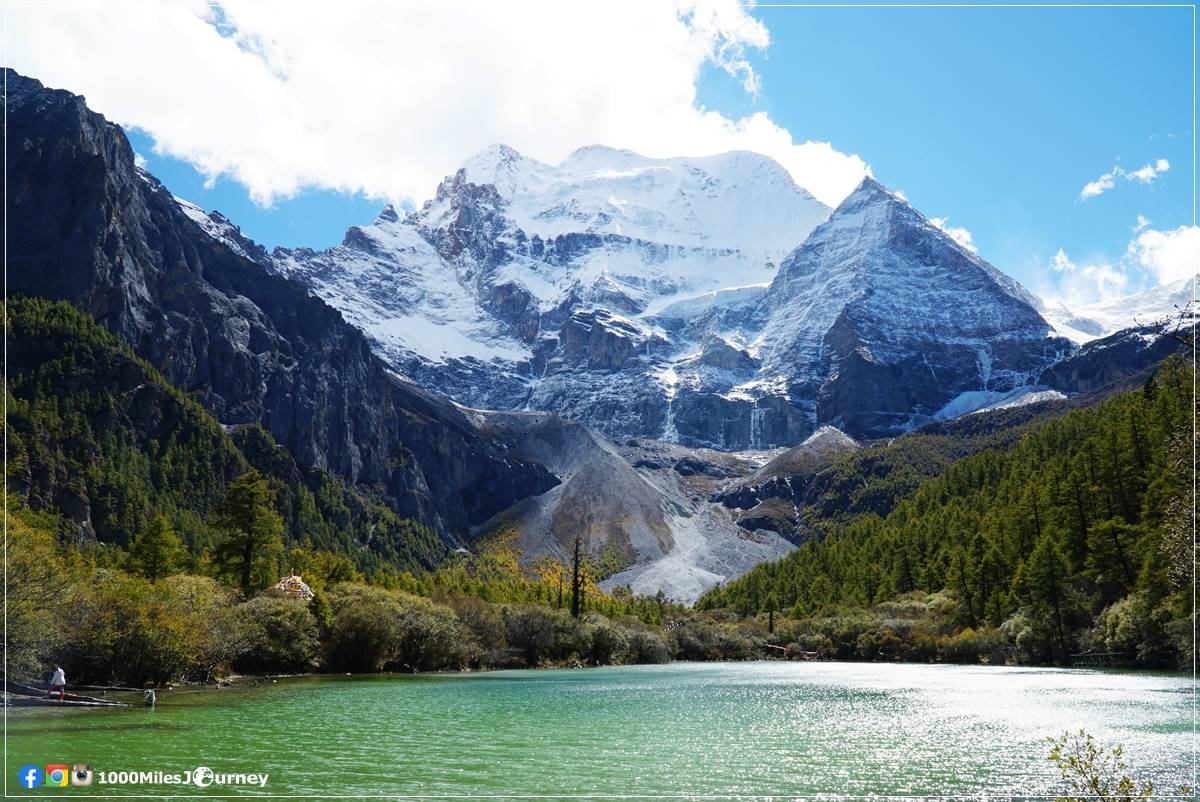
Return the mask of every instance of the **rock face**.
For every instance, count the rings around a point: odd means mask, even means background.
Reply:
[[[738,525],[751,531],[770,530],[794,539],[803,537],[797,518],[796,505],[803,499],[807,484],[811,478],[843,457],[859,450],[861,445],[833,426],[823,426],[799,445],[784,451],[753,472],[723,487],[712,499],[734,510]]]
[[[612,573],[600,583],[607,590],[623,585],[650,596],[658,592],[689,604],[713,586],[741,575],[760,562],[781,557],[793,548],[787,540],[772,531],[751,532],[736,525],[735,513],[709,501],[712,487],[753,469],[754,465],[733,455],[717,455],[651,442],[617,446],[583,426],[550,414],[529,412],[497,413],[473,413],[512,444],[514,454],[546,464],[563,481],[545,494],[524,500],[486,523],[479,531],[496,532],[512,526],[521,556],[526,565],[546,555],[569,563],[575,535],[581,536],[583,548],[609,566]]]
[[[83,98],[7,71],[8,113],[9,292],[66,300],[130,343],[135,350],[227,424],[261,422],[303,465],[321,467],[351,482],[379,489],[399,514],[426,522],[448,536],[460,534],[523,498],[550,489],[558,480],[542,465],[512,456],[506,443],[482,430],[452,403],[395,376],[372,352],[364,336],[302,285],[270,273],[255,261],[264,255],[223,218],[197,222],[197,210],[186,210],[152,177],[135,167],[130,145],[120,128],[87,109]]]
[[[851,434],[874,437],[895,435],[931,418],[949,401],[965,391],[1006,391],[1033,383],[1040,371],[1072,349],[1069,341],[1049,336],[1051,329],[1035,308],[1036,299],[1013,281],[950,238],[902,200],[868,177],[782,266],[759,307],[765,318],[758,344],[763,374],[784,381],[789,399],[818,424],[831,424]]]
[[[735,152],[702,159],[652,159],[603,147],[582,148],[557,167],[543,164],[496,145],[466,162],[421,209],[403,216],[388,206],[371,226],[351,229],[342,244],[327,251],[277,250],[263,263],[308,285],[363,328],[377,351],[399,371],[472,407],[553,411],[617,438],[652,437],[687,445],[733,450],[795,446],[821,425],[833,424],[857,437],[890,436],[920,425],[965,391],[1004,393],[1033,382],[1042,369],[1074,347],[1051,333],[1032,296],[869,178],[832,213],[794,184],[781,166],[762,156]]]
[[[1069,357],[1047,368],[1042,374],[1040,380],[1043,384],[1069,394],[1092,394],[1125,389],[1129,380],[1146,377],[1159,362],[1173,355],[1189,358],[1189,349],[1157,325],[1129,328],[1089,342]],[[1181,337],[1188,338],[1192,335],[1188,329],[1198,323],[1196,315],[1175,320]]]

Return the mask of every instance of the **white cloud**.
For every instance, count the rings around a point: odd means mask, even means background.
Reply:
[[[930,218],[930,222],[935,226],[940,229],[964,248],[973,253],[978,253],[978,248],[974,243],[972,233],[964,227],[953,227],[948,225],[948,218]]]
[[[1140,232],[1147,228],[1152,222],[1142,214],[1138,214],[1133,231],[1135,234]]]
[[[1150,221],[1139,214],[1133,237],[1120,259],[1113,263],[1103,259],[1093,259],[1084,264],[1077,264],[1060,248],[1050,261],[1050,281],[1041,293],[1047,300],[1077,310],[1092,304],[1113,300],[1125,295],[1194,276],[1200,271],[1200,226],[1181,226],[1173,230],[1158,230],[1149,228]]]
[[[1127,258],[1146,270],[1161,284],[1195,276],[1200,270],[1200,226],[1181,226],[1173,230],[1163,231],[1150,229],[1142,231],[1130,244],[1127,253]]]
[[[1127,174],[1127,178],[1144,183],[1149,183],[1163,173],[1167,172],[1170,168],[1169,162],[1165,159],[1159,159],[1153,164],[1148,164],[1138,169]]]
[[[25,5],[8,9],[9,65],[48,84],[85,94],[92,108],[152,135],[158,152],[185,159],[211,179],[225,175],[245,185],[260,204],[313,187],[421,201],[472,153],[502,141],[535,158],[556,163],[577,147],[598,142],[655,156],[708,154],[733,149],[753,150],[774,157],[804,186],[827,204],[835,205],[870,171],[861,159],[821,142],[800,142],[763,112],[735,118],[698,106],[697,81],[703,69],[714,64],[754,94],[760,82],[747,56],[770,45],[768,29],[735,0],[624,0],[586,4],[536,0],[387,4],[350,2],[337,5],[236,0],[215,8],[200,0],[164,4]]]
[[[1115,186],[1114,173],[1106,173],[1097,179],[1086,184],[1080,192],[1079,199],[1084,200],[1098,196]]]
[[[1168,160],[1160,158],[1133,171],[1126,171],[1118,165],[1113,167],[1111,171],[1086,184],[1079,194],[1079,200],[1087,200],[1098,196],[1115,187],[1117,178],[1149,184],[1171,168]]]
[[[1070,308],[1076,308],[1089,304],[1112,299],[1127,293],[1129,284],[1128,278],[1122,269],[1103,262],[1079,265],[1069,258],[1061,247],[1052,258],[1051,266],[1058,275],[1057,292],[1052,299]]]

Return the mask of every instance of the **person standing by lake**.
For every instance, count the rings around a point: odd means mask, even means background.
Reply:
[[[65,672],[60,666],[56,665],[50,682],[50,686],[47,692],[47,698],[50,698],[57,689],[60,701],[65,700],[65,689],[66,683]]]

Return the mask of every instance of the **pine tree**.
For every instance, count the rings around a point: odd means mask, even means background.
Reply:
[[[225,533],[225,538],[217,548],[217,561],[221,571],[236,578],[244,594],[248,595],[256,587],[263,587],[272,570],[277,570],[278,557],[282,549],[283,520],[273,505],[275,493],[261,474],[252,468],[231,484],[217,512],[216,526]]]
[[[1087,563],[1088,570],[1099,586],[1106,602],[1114,600],[1132,588],[1136,577],[1130,555],[1132,545],[1138,534],[1137,528],[1126,523],[1122,517],[1117,518],[1097,523],[1091,529],[1088,540],[1089,552]]]
[[[965,554],[962,548],[956,548],[953,555],[951,568],[954,579],[954,588],[957,594],[960,607],[960,613],[963,621],[969,628],[975,628],[978,624],[975,601],[970,585],[970,573]]]
[[[1025,567],[1024,575],[1025,591],[1030,602],[1031,616],[1040,627],[1053,633],[1059,658],[1067,654],[1066,632],[1066,580],[1069,568],[1067,562],[1051,533],[1046,533],[1038,541]]]
[[[160,514],[151,520],[144,531],[134,538],[130,546],[128,561],[130,570],[140,574],[153,582],[175,573],[182,567],[186,557],[186,549],[166,517]]]

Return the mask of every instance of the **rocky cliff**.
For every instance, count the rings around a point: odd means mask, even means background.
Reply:
[[[88,109],[83,98],[7,71],[8,292],[66,300],[127,341],[171,381],[195,397],[225,425],[260,422],[304,465],[321,467],[354,483],[380,488],[398,513],[430,524],[447,535],[461,533],[521,499],[554,486],[558,480],[543,466],[513,456],[505,443],[483,431],[450,402],[401,379],[372,353],[367,340],[336,311],[299,284],[271,273],[209,229],[200,226],[158,182],[135,166],[132,150],[121,129]]]

